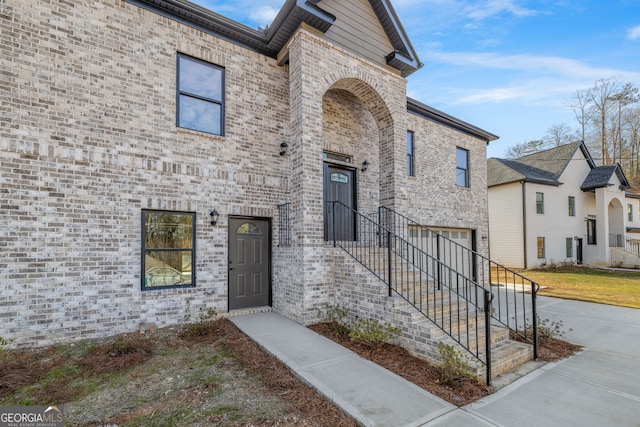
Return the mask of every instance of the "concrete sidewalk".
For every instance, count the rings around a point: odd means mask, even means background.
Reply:
[[[237,326],[269,352],[285,363],[300,377],[365,426],[536,426],[580,427],[623,426],[640,427],[640,310],[550,298],[538,297],[539,318],[563,322],[566,340],[585,346],[584,351],[566,360],[545,365],[489,396],[459,409],[411,383],[302,326],[275,313],[265,313],[231,318]]]

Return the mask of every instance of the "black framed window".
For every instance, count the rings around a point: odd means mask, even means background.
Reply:
[[[141,286],[143,290],[173,287],[186,287],[195,286],[195,228],[196,218],[194,213],[152,210],[142,210],[142,275]]]
[[[468,150],[457,147],[456,150],[456,182],[457,186],[462,187],[470,187],[469,174],[469,154]]]
[[[410,131],[407,131],[407,176],[415,176],[415,157],[414,153],[415,149],[414,144],[414,132]]]
[[[569,196],[568,199],[568,215],[573,217],[574,216],[576,215],[575,206],[575,197],[571,196]]]
[[[177,126],[180,127],[218,135],[224,135],[224,69],[220,67],[182,54],[178,54],[177,67]]]
[[[536,213],[539,214],[544,214],[544,193],[538,192],[536,194]]]
[[[541,259],[545,258],[545,237],[537,237],[537,259]]]
[[[594,219],[590,219],[590,218],[586,220],[587,230],[587,244],[591,245],[595,245],[597,244],[596,233],[596,220]]]

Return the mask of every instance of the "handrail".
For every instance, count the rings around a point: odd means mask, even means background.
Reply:
[[[609,247],[616,247],[621,249],[630,254],[640,257],[640,239],[632,239],[624,235],[620,234],[610,234],[609,239]]]
[[[344,250],[387,285],[390,296],[395,292],[486,366],[487,384],[491,385],[491,340],[490,315],[493,296],[490,290],[467,278],[378,222],[339,202],[325,202],[327,225],[327,234],[333,241],[333,245]],[[484,344],[479,325],[484,310]]]
[[[456,271],[468,280],[476,282],[486,288],[491,289],[495,296],[491,316],[498,323],[508,328],[522,339],[533,345],[534,359],[538,359],[538,339],[536,298],[540,285],[521,274],[500,264],[436,231],[386,207],[382,206],[378,210],[378,221],[398,235],[403,236],[437,259]],[[528,294],[532,295],[530,300],[526,299]]]

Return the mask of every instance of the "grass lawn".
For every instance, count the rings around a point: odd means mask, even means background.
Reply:
[[[539,291],[539,295],[548,296],[592,302],[635,308],[640,308],[640,272],[627,272],[606,270],[581,267],[560,267],[555,269],[537,270],[526,270],[522,274],[546,288]]]

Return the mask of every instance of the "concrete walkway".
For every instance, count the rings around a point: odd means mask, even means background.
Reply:
[[[538,303],[540,318],[563,322],[566,340],[585,346],[584,351],[566,360],[545,365],[489,396],[465,407],[458,408],[428,393],[402,378],[368,361],[327,339],[275,313],[266,313],[231,318],[235,324],[268,351],[288,365],[297,375],[335,403],[365,426],[563,426],[627,426],[640,427],[640,310],[540,297]]]

